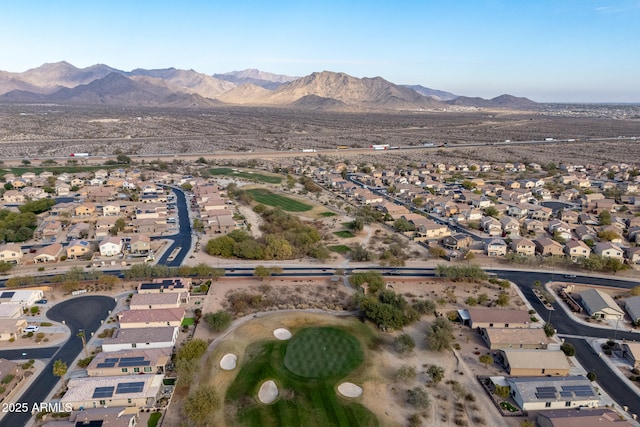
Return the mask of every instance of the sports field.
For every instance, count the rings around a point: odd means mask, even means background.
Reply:
[[[335,327],[313,327],[299,330],[290,341],[272,341],[253,344],[246,349],[245,363],[227,392],[224,405],[231,405],[237,409],[236,423],[251,426],[378,426],[378,421],[374,414],[358,402],[338,396],[336,388],[347,374],[357,368],[363,362],[364,354],[358,340],[347,332]],[[274,403],[266,405],[259,403],[255,397],[262,382],[270,379],[275,380],[279,390],[279,397]]]
[[[214,168],[209,170],[210,174],[216,176],[221,176],[238,177],[259,182],[274,184],[278,184],[282,182],[282,178],[278,176],[267,175],[238,169],[227,168],[221,167],[223,168]]]
[[[252,196],[255,201],[262,204],[270,206],[277,207],[289,212],[303,212],[311,210],[313,206],[298,201],[288,197],[273,193],[265,189],[250,189],[252,190],[247,190]]]

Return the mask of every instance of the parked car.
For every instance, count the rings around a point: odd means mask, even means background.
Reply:
[[[574,274],[566,274],[562,277],[567,278],[575,278],[578,277]]]
[[[24,330],[25,333],[33,332],[37,332],[39,330],[39,326],[35,325],[28,325]]]
[[[36,300],[36,304],[47,304],[48,302],[48,300],[46,299],[42,299],[37,301]]]

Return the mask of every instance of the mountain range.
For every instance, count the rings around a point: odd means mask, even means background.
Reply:
[[[519,109],[531,109],[538,105],[533,101],[508,95],[502,95],[492,99],[470,98],[417,85],[397,85],[380,77],[368,78],[357,78],[343,73],[327,71],[313,73],[307,76],[297,77],[274,74],[254,69],[209,75],[190,70],[172,68],[160,69],[136,69],[127,72],[100,64],[81,69],[64,62],[51,63],[20,73],[0,71],[0,103],[39,103],[87,105],[205,108],[226,105],[237,105],[283,107],[317,110],[357,111],[446,109],[453,106],[460,107]]]

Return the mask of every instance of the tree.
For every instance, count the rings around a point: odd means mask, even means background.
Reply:
[[[259,277],[261,281],[275,274],[279,274],[283,271],[281,267],[267,267],[260,265],[259,265],[255,267],[254,271],[254,275],[255,277]]]
[[[599,232],[598,231],[597,235],[601,240],[608,241],[612,241],[620,238],[619,234],[612,230],[603,230]]]
[[[204,233],[205,227],[203,221],[198,218],[194,218],[193,223],[193,230],[199,233]]]
[[[596,373],[592,371],[591,371],[587,373],[586,377],[592,382],[596,381],[597,377]]]
[[[122,164],[130,164],[131,162],[131,158],[128,156],[124,154],[118,154],[116,159],[117,163]]]
[[[233,257],[234,246],[236,242],[235,240],[227,235],[228,236],[222,236],[214,239],[210,239],[207,243],[205,247],[205,252],[210,255],[215,256],[220,256],[224,258],[229,258]]]
[[[490,354],[486,353],[487,354],[480,355],[479,358],[479,362],[484,364],[486,369],[488,366],[488,365],[495,363],[494,362],[493,358]]]
[[[440,317],[435,320],[428,331],[426,338],[428,346],[435,351],[441,352],[450,349],[451,346],[454,340],[452,324],[447,319]]]
[[[415,347],[415,342],[412,336],[404,332],[404,334],[399,335],[394,338],[394,347],[397,352],[401,354],[410,353]]]
[[[4,261],[0,261],[0,273],[5,273],[13,268],[14,264]]]
[[[424,388],[420,387],[416,387],[407,391],[407,403],[416,408],[424,409],[428,409],[430,405],[430,400],[428,395]]]
[[[437,385],[437,384],[443,380],[445,371],[442,367],[435,365],[430,365],[426,371],[429,376],[430,377],[432,382]]]
[[[209,419],[217,410],[220,404],[218,396],[214,385],[204,384],[198,387],[195,392],[188,396],[184,404],[184,411],[187,417],[198,426],[213,425],[213,423],[209,423]]]
[[[499,213],[497,209],[493,206],[490,206],[484,209],[484,215],[486,216],[490,216],[496,218],[500,217],[499,216]]]
[[[59,359],[54,362],[53,369],[53,375],[61,378],[66,374],[68,369],[67,365],[63,360]]]
[[[571,343],[565,342],[561,345],[561,349],[565,354],[565,355],[569,357],[574,356],[576,352],[575,348]]]
[[[205,323],[215,332],[220,332],[228,328],[232,321],[232,317],[230,313],[225,310],[220,310],[214,313],[209,313],[204,316]]]
[[[465,301],[465,302],[468,306],[473,307],[477,305],[478,303],[478,299],[472,296],[469,296]]]
[[[551,323],[546,323],[543,327],[544,332],[547,337],[552,337],[555,333],[555,329]]]
[[[640,286],[634,286],[636,287],[632,288],[630,292],[632,296],[640,296]]]
[[[185,343],[176,354],[176,360],[181,359],[191,361],[200,358],[205,352],[208,346],[207,342],[201,339],[194,339]]]
[[[357,244],[350,252],[352,261],[363,262],[371,261],[374,257],[372,253],[365,248],[361,244]]]
[[[600,225],[609,225],[612,223],[611,212],[607,210],[603,210],[598,216],[600,223]]]
[[[401,233],[405,232],[414,231],[415,229],[415,225],[404,218],[400,218],[395,221],[394,220],[393,226],[396,231]]]
[[[181,189],[186,192],[189,191],[191,191],[193,187],[192,184],[188,183],[184,183],[181,185]]]

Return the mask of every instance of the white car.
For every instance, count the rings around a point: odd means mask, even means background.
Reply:
[[[24,330],[25,333],[33,332],[37,332],[39,330],[39,326],[35,325],[28,325]]]

